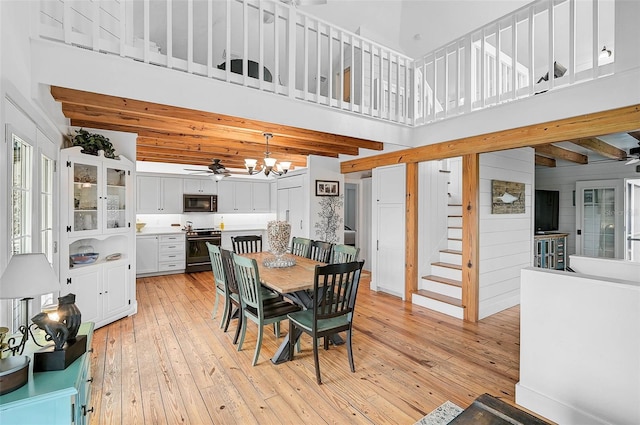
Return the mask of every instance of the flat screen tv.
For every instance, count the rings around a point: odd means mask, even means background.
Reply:
[[[545,190],[535,190],[535,231],[539,232],[558,231],[559,206],[559,191]]]

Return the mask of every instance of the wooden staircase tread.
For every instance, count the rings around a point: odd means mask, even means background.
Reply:
[[[437,266],[449,268],[458,270],[462,270],[462,267],[463,266],[454,264],[442,262],[436,262],[432,263],[433,266]]]
[[[453,204],[449,203],[448,206],[460,206],[461,208],[462,204]]]
[[[455,241],[462,241],[462,238],[448,238],[448,240]]]
[[[458,250],[448,249],[444,249],[439,251],[439,252],[444,253],[459,255],[462,255],[462,251]]]
[[[415,293],[422,296],[428,298],[458,307],[463,308],[462,303],[460,299],[455,298],[427,290],[419,290]]]
[[[457,287],[462,287],[462,282],[457,280],[447,278],[433,275],[426,275],[428,276],[423,276],[422,279],[425,279]]]
[[[460,218],[463,216],[461,215],[448,215],[449,218]]]
[[[462,227],[460,226],[448,226],[448,229],[462,229]]]

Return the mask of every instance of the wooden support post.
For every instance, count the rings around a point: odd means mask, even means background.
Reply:
[[[411,302],[412,293],[418,291],[418,191],[419,187],[418,174],[419,163],[408,163],[406,166],[406,215],[405,213],[406,227],[405,260],[405,300]]]
[[[469,154],[463,156],[462,199],[463,218],[462,251],[462,302],[464,309],[464,320],[477,323],[479,316],[479,257],[478,253],[479,245],[479,214],[478,210],[479,204],[478,196],[479,188],[479,154]]]

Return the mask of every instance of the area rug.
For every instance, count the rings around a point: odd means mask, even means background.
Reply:
[[[413,425],[446,425],[462,412],[464,409],[449,401],[447,401],[441,405],[425,416]]]

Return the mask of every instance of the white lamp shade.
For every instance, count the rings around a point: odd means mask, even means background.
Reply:
[[[43,253],[31,253],[27,254],[16,254],[12,256],[8,265],[0,279],[0,299],[30,298],[49,293],[55,292],[60,290],[60,285],[59,281],[46,257]]]
[[[257,160],[255,159],[245,159],[245,166],[248,168],[255,168],[257,163]]]
[[[282,169],[288,171],[289,170],[291,166],[291,162],[287,161],[282,161],[281,163],[280,161],[280,165]]]
[[[264,162],[267,167],[274,167],[276,162],[276,159],[274,158],[266,157],[265,159],[264,157]]]

